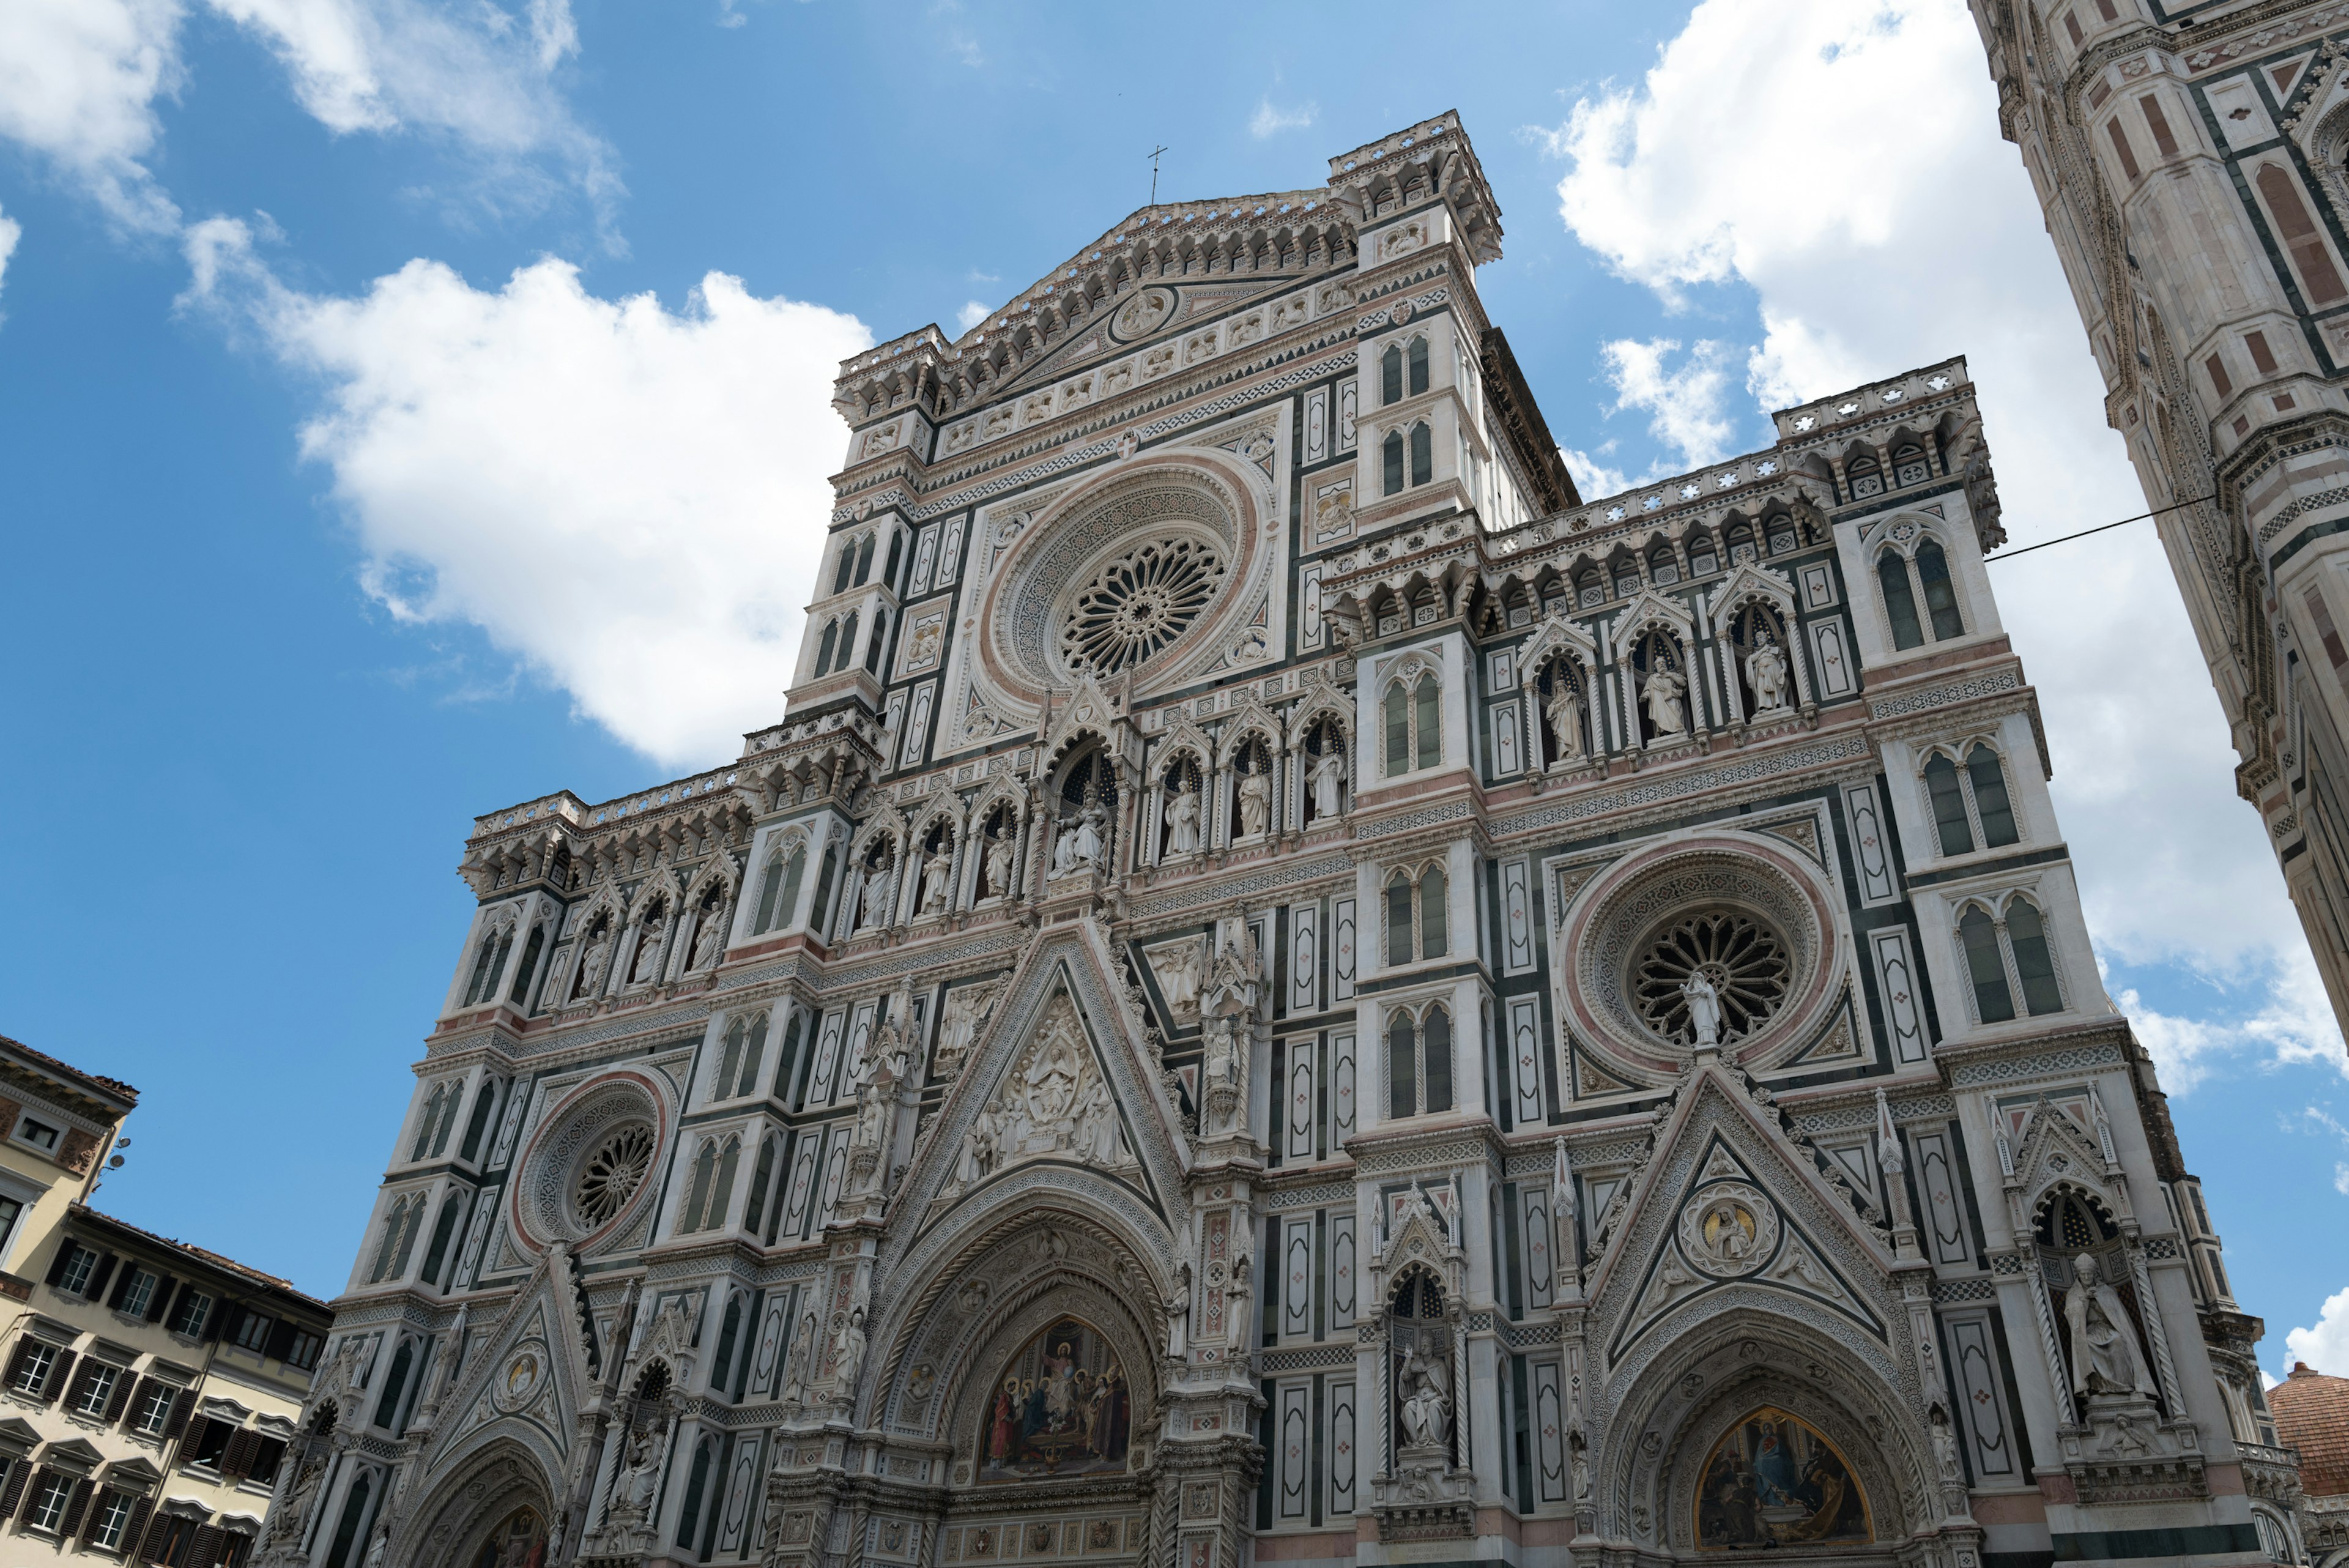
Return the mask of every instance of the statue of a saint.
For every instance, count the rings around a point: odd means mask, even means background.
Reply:
[[[988,841],[984,857],[985,889],[987,896],[999,898],[1008,897],[1010,891],[1013,853],[1012,836],[1008,827],[1005,833]]]
[[[1080,1096],[1077,1107],[1078,1126],[1074,1152],[1081,1160],[1101,1167],[1112,1167],[1119,1164],[1119,1134],[1113,1105],[1104,1080],[1094,1075]]]
[[[1166,808],[1168,827],[1167,854],[1171,856],[1185,856],[1197,853],[1200,846],[1200,803],[1198,794],[1186,780],[1168,803]]]
[[[1787,707],[1788,666],[1784,652],[1777,647],[1767,628],[1758,633],[1757,645],[1745,660],[1747,678],[1754,697],[1754,707],[1757,714]]]
[[[1192,1308],[1192,1273],[1188,1262],[1179,1262],[1176,1266],[1174,1288],[1163,1303],[1168,1320],[1166,1355],[1170,1359],[1180,1360],[1186,1357],[1188,1321]]]
[[[1444,1442],[1447,1435],[1448,1398],[1444,1388],[1449,1377],[1441,1362],[1424,1357],[1414,1348],[1407,1354],[1399,1382],[1402,1394],[1401,1414],[1411,1444],[1415,1447],[1439,1446]]]
[[[1241,774],[1237,785],[1238,805],[1242,836],[1250,838],[1263,836],[1268,829],[1271,786],[1269,773],[1246,773]]]
[[[840,1338],[835,1372],[835,1387],[843,1397],[853,1398],[856,1381],[866,1350],[865,1315],[861,1307],[852,1312]]]
[[[721,906],[706,909],[696,940],[690,964],[692,970],[700,971],[714,967],[725,945],[726,930],[725,910]]]
[[[1313,763],[1309,775],[1312,792],[1313,809],[1317,818],[1330,818],[1339,815],[1341,810],[1341,788],[1344,774],[1344,760],[1333,750],[1323,754]]]
[[[939,916],[946,912],[950,857],[943,846],[940,851],[925,858],[922,872],[922,888],[918,902],[918,912],[926,918]]]
[[[2095,1255],[2084,1253],[2074,1259],[2075,1282],[2066,1293],[2064,1309],[2072,1344],[2074,1389],[2080,1396],[2112,1395],[2153,1397],[2155,1389],[2137,1334],[2116,1289],[2102,1281]]]
[[[1077,819],[1063,819],[1057,824],[1050,875],[1055,880],[1074,874],[1077,867]]]
[[[861,925],[868,929],[889,923],[890,914],[888,890],[890,869],[885,862],[870,867],[865,874]]]
[[[1700,970],[1692,971],[1679,987],[1686,1003],[1694,1044],[1700,1048],[1715,1047],[1720,1043],[1722,1011],[1718,993],[1710,979]]]
[[[1105,814],[1098,805],[1087,805],[1077,820],[1075,858],[1085,867],[1098,867],[1103,857]]]
[[[1688,727],[1685,709],[1681,697],[1685,686],[1682,677],[1671,669],[1659,666],[1648,678],[1642,689],[1642,699],[1646,705],[1651,722],[1660,737],[1684,734]]]
[[[1581,733],[1579,696],[1561,669],[1553,675],[1553,691],[1546,704],[1545,711],[1554,738],[1556,749],[1553,760],[1557,763],[1578,761],[1584,754]]]
[[[607,929],[600,929],[592,935],[581,962],[574,994],[574,999],[591,1000],[599,994],[612,941]]]
[[[787,1352],[785,1373],[781,1397],[785,1405],[797,1405],[803,1401],[810,1373],[818,1325],[817,1316],[812,1312],[805,1315]]]

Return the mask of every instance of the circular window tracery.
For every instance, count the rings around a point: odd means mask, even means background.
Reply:
[[[584,1160],[573,1188],[573,1204],[586,1230],[596,1230],[617,1215],[639,1189],[650,1169],[656,1143],[651,1127],[639,1121],[613,1130]]]
[[[1781,1008],[1791,988],[1793,967],[1787,944],[1768,926],[1744,910],[1717,907],[1683,915],[1653,933],[1634,961],[1630,981],[1635,1008],[1651,1029],[1674,1044],[1695,1043],[1682,984],[1701,971],[1715,989],[1721,1006],[1721,1038],[1724,1044],[1754,1033]]]
[[[1061,652],[1071,667],[1107,677],[1143,663],[1178,639],[1214,598],[1226,570],[1221,555],[1203,541],[1191,538],[1158,538],[1146,541],[1101,565],[1088,583],[1073,596],[1061,635]]]

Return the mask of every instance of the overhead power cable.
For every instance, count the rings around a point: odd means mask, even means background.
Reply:
[[[1987,561],[1996,561],[2028,553],[2159,515],[2168,512],[2202,504],[2217,499],[2215,493],[2182,502],[2136,515],[2018,548],[1999,551],[1983,557]]]

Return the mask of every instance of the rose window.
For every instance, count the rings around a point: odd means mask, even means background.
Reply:
[[[1634,1006],[1649,1026],[1670,1041],[1693,1044],[1695,1037],[1682,986],[1692,973],[1702,972],[1717,992],[1722,1012],[1721,1033],[1724,1041],[1752,1034],[1777,1012],[1790,991],[1793,968],[1786,945],[1775,932],[1743,910],[1713,909],[1681,917],[1654,934],[1633,965],[1630,978]]]
[[[652,1128],[642,1123],[633,1123],[613,1130],[584,1161],[574,1187],[573,1199],[579,1215],[592,1231],[616,1216],[638,1189],[651,1168],[655,1143]]]
[[[1225,572],[1224,561],[1208,545],[1189,538],[1153,539],[1104,564],[1074,597],[1061,638],[1062,652],[1071,667],[1108,676],[1142,664],[1181,638],[1216,595]]]

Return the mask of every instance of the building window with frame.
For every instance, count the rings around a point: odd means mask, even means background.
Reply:
[[[1977,1020],[1985,1024],[2013,1021],[2016,1016],[2015,998],[2020,995],[2024,1010],[2033,1017],[2064,1011],[2065,1004],[2044,916],[2030,900],[2019,894],[2009,898],[2003,909],[1995,915],[1980,901],[1969,902],[1960,918],[1957,929],[1973,992]]]
[[[160,1437],[168,1428],[181,1391],[171,1385],[151,1384],[140,1397],[133,1414],[132,1424],[133,1429],[143,1435]]]
[[[116,1551],[125,1547],[124,1538],[134,1505],[131,1495],[109,1487],[100,1493],[95,1504],[88,1541],[102,1550]]]
[[[1935,819],[1940,853],[1945,857],[1965,855],[1977,846],[1998,847],[2019,843],[2019,831],[1999,755],[1986,745],[1976,741],[1966,751],[1962,769],[1947,751],[1936,750],[1924,763],[1923,775]]]
[[[60,1529],[74,1484],[70,1477],[53,1471],[44,1471],[38,1477],[23,1517],[28,1528],[47,1532],[57,1532]]]
[[[53,1153],[57,1149],[61,1135],[59,1129],[27,1115],[21,1118],[16,1131],[16,1137],[45,1152]]]
[[[201,1422],[189,1445],[188,1462],[212,1469],[219,1469],[238,1428],[233,1424],[215,1418],[206,1418]]]
[[[59,1347],[50,1342],[28,1338],[20,1345],[6,1384],[10,1391],[24,1397],[37,1398],[41,1397],[60,1354]]]
[[[286,1364],[300,1369],[308,1370],[316,1366],[323,1344],[323,1336],[306,1331],[295,1330],[284,1359]]]
[[[721,1147],[716,1138],[705,1140],[694,1162],[692,1182],[676,1230],[679,1234],[716,1228],[724,1222],[730,1202],[730,1194],[739,1166],[741,1143],[738,1136],[727,1138]]]
[[[79,1387],[71,1403],[72,1413],[90,1417],[102,1419],[124,1374],[120,1367],[86,1358]]]
[[[1389,1081],[1388,1113],[1391,1120],[1452,1109],[1452,1023],[1447,1008],[1438,1002],[1417,1014],[1400,1007],[1390,1016],[1387,1035]]]
[[[69,1241],[67,1260],[55,1282],[57,1290],[64,1293],[80,1295],[85,1293],[89,1285],[98,1254],[89,1249]]]
[[[275,1324],[274,1318],[248,1310],[239,1319],[233,1337],[236,1345],[243,1348],[258,1353],[262,1352]]]
[[[161,1544],[144,1559],[159,1568],[184,1568],[193,1561],[193,1544],[200,1527],[192,1521],[177,1515],[169,1515],[161,1523]],[[148,1539],[151,1542],[156,1538],[151,1531]]]
[[[168,1325],[172,1334],[191,1338],[201,1335],[208,1321],[214,1299],[206,1293],[191,1289],[184,1293]]]
[[[512,946],[514,932],[514,924],[506,923],[485,930],[481,940],[475,966],[462,1005],[466,1007],[494,1000],[496,981],[502,972]]]
[[[769,1029],[769,1015],[762,1012],[752,1018],[737,1017],[727,1029],[710,1085],[709,1098],[714,1102],[754,1094]]]
[[[128,1317],[144,1318],[152,1303],[159,1279],[153,1272],[141,1269],[131,1272],[115,1309]]]

